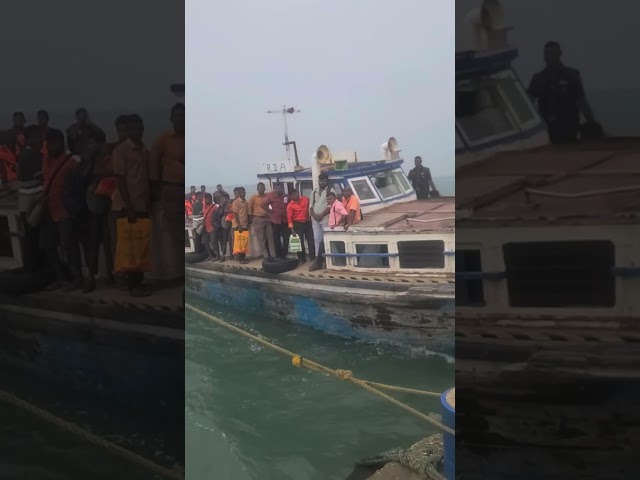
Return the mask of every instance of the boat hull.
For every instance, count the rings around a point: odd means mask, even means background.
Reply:
[[[384,290],[385,286],[352,279],[348,277],[325,279],[273,275],[248,269],[229,267],[204,268],[186,267],[186,285],[187,291],[209,301],[248,313],[261,314],[267,312],[270,316],[337,336],[375,343],[382,342],[424,347],[433,352],[454,355],[454,286],[448,283],[440,284],[439,288],[423,290],[409,288]]]

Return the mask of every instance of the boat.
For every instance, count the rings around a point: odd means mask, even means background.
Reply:
[[[360,200],[364,220],[348,229],[325,230],[327,269],[311,272],[304,266],[279,274],[264,272],[257,254],[247,266],[228,261],[224,264],[207,262],[186,265],[186,291],[219,304],[256,314],[266,314],[331,334],[368,342],[381,342],[422,347],[434,352],[453,355],[455,217],[453,197],[441,197],[419,200],[403,169],[396,139],[392,137],[383,145],[382,160],[359,161],[355,152],[334,155],[325,145],[316,150],[310,167],[304,168],[297,162],[293,169],[286,164],[269,164],[256,176],[270,189],[278,183],[308,196],[317,183],[317,176],[322,171],[328,175],[331,188],[339,195],[349,185]],[[198,242],[192,219],[185,223],[185,252],[193,251]]]
[[[466,474],[489,478],[512,478],[506,472],[520,474],[524,464],[530,477],[582,478],[586,471],[595,478],[625,478],[634,461],[630,439],[637,435],[638,409],[640,390],[637,385],[640,334],[637,291],[639,274],[637,242],[640,138],[611,138],[553,147],[536,133],[539,118],[514,72],[510,95],[503,91],[495,108],[482,119],[485,125],[497,118],[510,118],[518,132],[476,140],[476,152],[467,144],[456,159],[456,244],[456,388],[464,406],[456,432],[459,443],[456,455]],[[502,12],[497,1],[484,1],[486,35],[498,35],[502,39],[491,47],[456,55],[456,89],[469,83],[498,85],[518,53],[505,42]],[[456,118],[457,129],[466,122]]]
[[[89,414],[82,422],[91,423],[91,418],[103,418],[107,411],[131,427],[133,435],[147,430],[149,422],[154,425],[156,447],[169,460],[157,459],[158,463],[184,464],[184,443],[180,441],[184,434],[184,307],[182,286],[162,287],[162,295],[156,293],[146,298],[132,298],[128,292],[102,285],[101,278],[105,278],[104,263],[98,276],[99,288],[92,293],[48,291],[44,288],[55,279],[44,272],[27,272],[23,270],[22,221],[18,211],[18,192],[10,187],[0,192],[0,367],[21,380],[32,379],[32,383],[59,391],[73,392],[74,398],[83,398],[82,407]],[[126,439],[123,444],[152,458],[155,454],[137,443],[145,439],[138,435],[138,440]],[[34,403],[42,408],[48,408],[54,404],[50,399],[41,404],[37,398]],[[63,408],[62,400],[55,398],[55,405]],[[55,412],[64,417],[67,412]],[[142,426],[137,422],[147,422]]]

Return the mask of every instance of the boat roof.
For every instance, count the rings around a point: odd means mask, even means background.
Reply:
[[[357,162],[348,162],[346,170],[334,170],[336,169],[322,170],[328,175],[330,179],[340,179],[364,176],[401,167],[404,161],[401,159],[389,161],[388,160]],[[298,180],[312,180],[312,168],[304,168],[303,170],[291,172],[263,173],[256,175],[260,179],[267,179],[276,181],[281,178],[292,177]]]
[[[509,225],[570,224],[637,223],[640,216],[640,137],[634,138],[614,138],[599,142],[568,146],[546,146],[523,151],[507,151],[498,153],[456,170],[457,210],[458,222],[468,225],[481,223],[505,226],[506,221]]]
[[[410,232],[419,233],[449,233],[455,231],[455,197],[438,197],[425,200],[415,200],[407,202],[395,203],[364,215],[362,222],[351,227],[348,231],[357,232],[365,232],[406,233]]]
[[[483,52],[473,51],[468,51],[456,52],[455,64],[456,80],[459,80],[479,75],[492,73],[510,68],[512,63],[518,56],[518,50],[515,48],[507,48],[499,50]]]

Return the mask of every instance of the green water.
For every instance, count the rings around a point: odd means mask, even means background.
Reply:
[[[292,367],[289,359],[254,343],[187,310],[186,319],[186,460],[188,480],[212,479],[227,480],[320,480],[343,479],[351,472],[355,460],[392,448],[409,445],[435,431],[429,424],[353,385],[309,371]],[[281,346],[331,367],[349,369],[357,376],[376,381],[443,392],[454,383],[454,366],[450,361],[418,349],[366,345],[328,335],[264,316],[245,315],[187,296],[187,303],[252,332],[260,334]],[[425,412],[440,412],[439,398],[398,395],[400,399]]]

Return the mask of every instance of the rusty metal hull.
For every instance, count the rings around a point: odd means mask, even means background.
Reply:
[[[358,280],[336,280],[323,284],[319,279],[299,277],[287,280],[285,276],[272,275],[240,268],[208,268],[186,267],[186,287],[188,291],[204,299],[249,313],[264,314],[327,333],[368,342],[384,342],[424,347],[433,352],[454,355],[454,285],[442,284],[434,288],[424,289],[397,286],[393,289],[386,290],[381,286]]]

